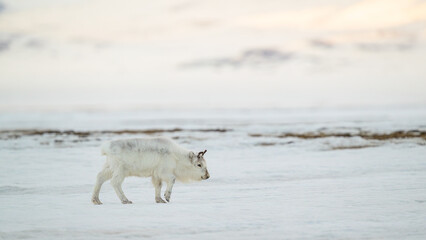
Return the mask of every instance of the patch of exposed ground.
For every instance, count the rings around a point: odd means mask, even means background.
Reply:
[[[380,145],[368,144],[364,144],[366,145],[360,145],[344,146],[334,146],[329,149],[332,150],[339,150],[356,149],[361,149],[363,148],[376,147]]]
[[[261,142],[254,144],[257,146],[269,146],[282,145],[286,145],[294,143],[293,141],[288,141],[290,142]]]
[[[249,136],[254,137],[268,137],[285,138],[289,138],[312,139],[332,137],[360,137],[364,139],[371,140],[382,140],[401,139],[416,138],[420,138],[426,140],[426,131],[414,130],[404,131],[396,131],[388,133],[377,133],[364,131],[360,131],[357,133],[344,133],[322,132],[316,132],[294,133],[268,134],[249,134]]]
[[[28,129],[6,130],[0,130],[0,135],[2,139],[15,139],[24,136],[52,135],[61,136],[75,136],[83,138],[95,135],[109,134],[110,135],[120,135],[125,134],[129,135],[138,134],[142,134],[149,135],[163,133],[186,132],[217,132],[222,133],[227,132],[233,130],[227,129],[214,128],[212,129],[188,129],[175,128],[171,129],[156,129],[134,130],[129,129],[121,130],[113,130],[91,131],[81,131],[67,130],[39,129]]]

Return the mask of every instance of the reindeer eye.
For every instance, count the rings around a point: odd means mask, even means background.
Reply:
[[[201,168],[201,164],[196,165]]]

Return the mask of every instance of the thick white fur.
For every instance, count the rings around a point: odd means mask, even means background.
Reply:
[[[181,147],[170,139],[159,137],[157,138],[143,138],[118,140],[104,143],[101,147],[101,153],[107,156],[107,160],[102,171],[98,175],[92,198],[93,204],[101,204],[99,197],[100,188],[105,181],[111,179],[111,183],[117,195],[124,204],[132,202],[127,199],[122,190],[121,185],[125,177],[131,176],[150,177],[155,188],[155,198],[156,202],[161,203],[167,202],[161,198],[161,191],[162,181],[168,185],[164,195],[166,200],[170,202],[171,190],[176,179],[183,182],[196,181],[209,178],[206,163],[203,156],[198,157],[192,152]]]

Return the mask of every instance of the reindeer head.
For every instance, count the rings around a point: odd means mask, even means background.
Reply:
[[[208,171],[207,168],[206,162],[204,158],[204,154],[208,151],[206,150],[202,151],[204,152],[199,152],[195,157],[195,155],[192,151],[190,154],[191,162],[193,166],[197,172],[197,176],[199,173],[200,179],[201,180],[205,180],[209,178],[210,176]]]

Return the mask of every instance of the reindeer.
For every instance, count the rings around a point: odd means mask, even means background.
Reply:
[[[204,157],[207,150],[200,152],[196,155],[193,151],[186,150],[170,139],[162,137],[155,138],[142,138],[118,140],[104,143],[101,147],[101,153],[107,157],[106,162],[102,170],[98,174],[92,197],[92,202],[97,205],[102,204],[99,199],[99,195],[102,184],[111,178],[111,183],[118,197],[124,205],[133,203],[128,200],[123,191],[121,186],[125,178],[130,176],[147,177],[151,177],[155,190],[155,201],[158,203],[166,203],[170,201],[173,186],[176,180],[183,182],[198,181],[205,180],[210,177]],[[161,190],[163,181],[167,185],[163,200],[161,197]]]

